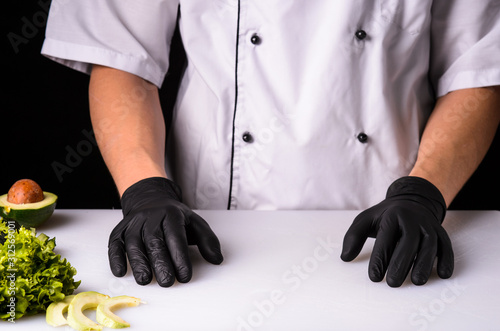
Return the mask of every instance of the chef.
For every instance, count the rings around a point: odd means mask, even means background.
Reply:
[[[129,261],[137,284],[149,284],[154,274],[160,286],[169,287],[176,281],[189,282],[192,272],[187,245],[196,244],[205,260],[218,265],[223,260],[219,241],[207,223],[191,209],[361,209],[345,236],[341,257],[345,262],[355,258],[368,237],[376,237],[368,268],[369,278],[398,288],[409,275],[415,285],[427,283],[437,258],[437,273],[442,279],[452,276],[454,258],[450,239],[442,226],[446,208],[482,160],[494,136],[500,120],[500,6],[499,0],[464,1],[358,0],[354,1],[302,0],[230,0],[74,1],[52,0],[42,55],[91,75],[89,90],[91,120],[100,150],[121,195],[124,218],[109,235],[109,260],[113,275],[124,276]],[[170,129],[167,133],[157,93],[169,68],[170,44],[177,21],[187,58]]]

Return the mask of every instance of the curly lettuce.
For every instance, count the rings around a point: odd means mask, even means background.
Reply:
[[[65,259],[53,252],[56,245],[55,238],[50,238],[43,233],[37,236],[34,229],[28,229],[21,227],[17,229],[12,221],[6,222],[0,219],[0,241],[0,318],[11,322],[23,316],[36,314],[45,311],[50,303],[64,299],[65,295],[70,295],[80,285],[80,281],[75,281],[76,269]]]

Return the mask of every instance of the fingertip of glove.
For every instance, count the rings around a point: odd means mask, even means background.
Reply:
[[[152,282],[152,277],[148,275],[141,274],[139,275],[134,275],[135,280],[138,285],[147,285]]]
[[[159,286],[162,287],[166,288],[171,287],[174,283],[175,279],[173,278],[169,278],[171,279],[157,280]]]
[[[354,257],[350,255],[352,254],[342,252],[340,256],[341,260],[345,262],[349,262],[353,260],[354,258]]]
[[[117,268],[111,267],[111,270],[114,276],[117,277],[121,277],[125,276],[126,272],[126,269],[121,268]]]
[[[416,276],[412,276],[411,280],[414,285],[420,286],[426,284],[428,280],[429,279],[422,275],[418,275]]]
[[[369,279],[373,282],[377,282],[377,283],[382,281],[384,277],[377,274],[369,273]]]
[[[353,246],[348,246],[344,245],[340,257],[344,262],[348,262],[352,261],[358,256],[361,249],[355,248],[351,247]]]
[[[368,273],[369,279],[373,282],[381,282],[384,278],[385,274],[385,270],[381,270],[378,266],[375,265],[374,267],[373,265],[369,267]],[[387,280],[388,283],[394,283],[394,279],[390,277],[388,277]]]
[[[178,276],[177,279],[180,283],[187,283],[191,280],[192,276],[192,275],[190,272],[189,274],[181,275]]]
[[[220,256],[216,256],[209,261],[211,263],[215,265],[220,265],[223,261],[224,259],[222,255],[218,255]]]
[[[172,273],[165,269],[161,268],[155,268],[155,274],[158,285],[162,287],[169,287],[173,285],[175,281],[175,277]]]
[[[205,247],[201,246],[200,245],[199,250],[203,258],[210,263],[216,265],[218,265],[222,263],[224,259],[222,254],[221,251],[220,246],[218,247]]]
[[[397,288],[401,287],[402,283],[396,282],[387,282],[388,286],[392,288]]]
[[[127,270],[127,266],[123,256],[116,254],[110,253],[109,256],[109,262],[110,268],[114,276],[118,277],[122,277],[126,274]]]
[[[438,276],[442,279],[447,279],[451,277],[453,273],[453,267],[444,267],[442,268],[438,268]]]
[[[404,281],[404,279],[402,280],[397,278],[391,277],[387,277],[386,280],[387,285],[393,288],[397,288],[401,286]]]
[[[346,262],[349,262],[353,260],[358,256],[362,249],[365,241],[367,237],[362,237],[357,235],[350,231],[345,236],[343,242],[342,250],[341,255],[341,259]]]
[[[192,277],[192,269],[190,263],[188,265],[178,266],[176,269],[176,276],[177,280],[181,283],[186,283],[190,281]]]
[[[151,271],[148,267],[148,266],[143,265],[139,265],[132,263],[131,265],[134,278],[137,284],[141,285],[145,285],[149,284],[152,280],[153,276]]]
[[[110,257],[109,262],[110,268],[114,276],[119,277],[124,277],[127,271],[127,266],[120,261],[122,259],[114,258]]]
[[[220,265],[223,262],[224,258],[221,251],[220,247],[216,247],[218,248],[213,248],[210,253],[207,260],[211,263],[216,265]]]

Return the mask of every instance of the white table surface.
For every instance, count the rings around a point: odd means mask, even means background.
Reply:
[[[441,280],[435,273],[426,285],[416,287],[408,280],[399,288],[390,288],[385,282],[373,283],[368,279],[367,270],[373,239],[369,239],[359,257],[348,264],[339,259],[344,234],[358,211],[198,211],[208,222],[220,238],[225,259],[221,265],[215,266],[204,261],[194,247],[191,252],[194,272],[191,282],[184,284],[175,283],[171,288],[161,288],[153,281],[150,285],[140,286],[136,284],[130,271],[123,278],[116,278],[110,273],[107,257],[107,242],[110,231],[121,218],[121,210],[57,210],[52,218],[37,230],[56,238],[56,252],[69,260],[78,271],[76,279],[83,281],[75,293],[92,290],[113,296],[124,294],[139,297],[148,304],[120,310],[116,313],[132,324],[130,330],[236,330],[240,331],[267,330],[500,330],[500,211],[449,211],[444,224],[453,242],[455,255],[455,272],[451,279]],[[54,328],[46,324],[44,314],[31,317],[23,317],[14,324],[0,321],[0,330],[73,330],[68,327]]]

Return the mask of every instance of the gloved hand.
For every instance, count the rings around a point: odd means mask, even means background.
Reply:
[[[396,180],[388,189],[385,200],[359,214],[355,219],[345,235],[341,257],[345,261],[351,261],[358,255],[368,237],[376,237],[369,264],[369,278],[376,283],[382,280],[387,270],[386,281],[390,287],[399,287],[404,281],[412,265],[411,281],[416,285],[422,285],[426,283],[431,273],[435,258],[438,258],[437,269],[438,274],[442,279],[451,277],[454,267],[454,257],[450,239],[441,224],[445,216],[446,206],[444,199],[439,191],[433,184],[422,178],[408,176]]]
[[[110,235],[108,247],[109,261],[112,273],[119,277],[125,275],[127,268],[127,255],[135,279],[138,284],[143,285],[151,283],[153,271],[159,285],[163,287],[171,286],[177,277],[178,282],[188,282],[192,275],[192,268],[188,253],[188,245],[196,244],[202,256],[210,263],[219,264],[223,261],[219,240],[209,226],[206,221],[181,202],[181,192],[179,187],[173,182],[165,178],[155,177],[142,180],[129,187],[122,196],[121,201],[124,218],[114,229]]]

